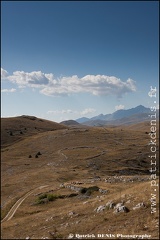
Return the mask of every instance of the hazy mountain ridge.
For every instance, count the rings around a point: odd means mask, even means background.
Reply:
[[[150,116],[147,115],[151,114],[151,112],[150,108],[147,108],[141,105],[137,106],[137,107],[125,110],[124,109],[118,110],[114,112],[111,114],[107,114],[105,115],[101,114],[97,116],[91,118],[86,121],[82,121],[82,118],[80,119],[81,123],[89,126],[108,125],[120,125],[127,124],[139,123],[143,121],[147,121],[150,120]],[[159,116],[159,110],[157,110],[157,119]],[[77,122],[79,122],[79,119],[76,119]]]

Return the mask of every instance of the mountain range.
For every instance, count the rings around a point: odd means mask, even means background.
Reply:
[[[141,105],[137,106],[137,107],[125,110],[125,109],[118,110],[114,112],[111,114],[105,114],[107,115],[102,114],[89,118],[84,117],[76,119],[76,122],[86,125],[91,126],[110,125],[127,125],[141,122],[150,120],[150,118],[149,114],[151,114],[152,113],[150,109],[151,108],[147,108]],[[159,117],[159,110],[156,110],[157,118]]]

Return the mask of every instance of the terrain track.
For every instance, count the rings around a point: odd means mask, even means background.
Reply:
[[[41,189],[49,186],[47,185],[43,186],[41,186],[37,188],[35,188],[35,189],[28,192],[15,203],[9,211],[7,215],[5,216],[3,220],[1,220],[1,224],[2,223],[6,221],[8,221],[12,218],[19,207],[24,200],[35,191],[39,189]]]

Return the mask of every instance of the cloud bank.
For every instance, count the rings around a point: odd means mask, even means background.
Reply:
[[[52,73],[47,74],[40,71],[27,72],[21,71],[16,71],[10,76],[7,71],[1,68],[1,78],[9,81],[18,85],[19,88],[26,87],[36,88],[40,88],[40,93],[49,96],[58,96],[74,94],[81,93],[89,93],[89,94],[102,96],[103,95],[107,96],[108,95],[114,95],[121,98],[124,94],[136,91],[135,81],[129,78],[125,81],[113,76],[99,75],[87,75],[81,78],[75,75],[68,77],[63,77],[55,79]]]
[[[11,93],[16,92],[16,89],[12,88],[13,89],[2,89],[1,92],[4,93]]]
[[[81,116],[96,112],[96,109],[92,108],[87,108],[82,111],[75,111],[70,109],[62,110],[50,110],[46,113],[49,114],[56,114],[54,115],[58,114],[56,115],[61,114],[72,114],[83,115]]]

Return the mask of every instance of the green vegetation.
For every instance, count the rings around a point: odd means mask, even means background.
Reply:
[[[88,195],[91,195],[94,191],[98,191],[99,189],[99,187],[97,186],[91,186],[93,187],[83,188],[80,190],[80,193]]]
[[[36,204],[42,204],[46,203],[50,201],[53,201],[61,197],[61,196],[54,194],[46,193],[44,193],[40,195],[36,201]]]

